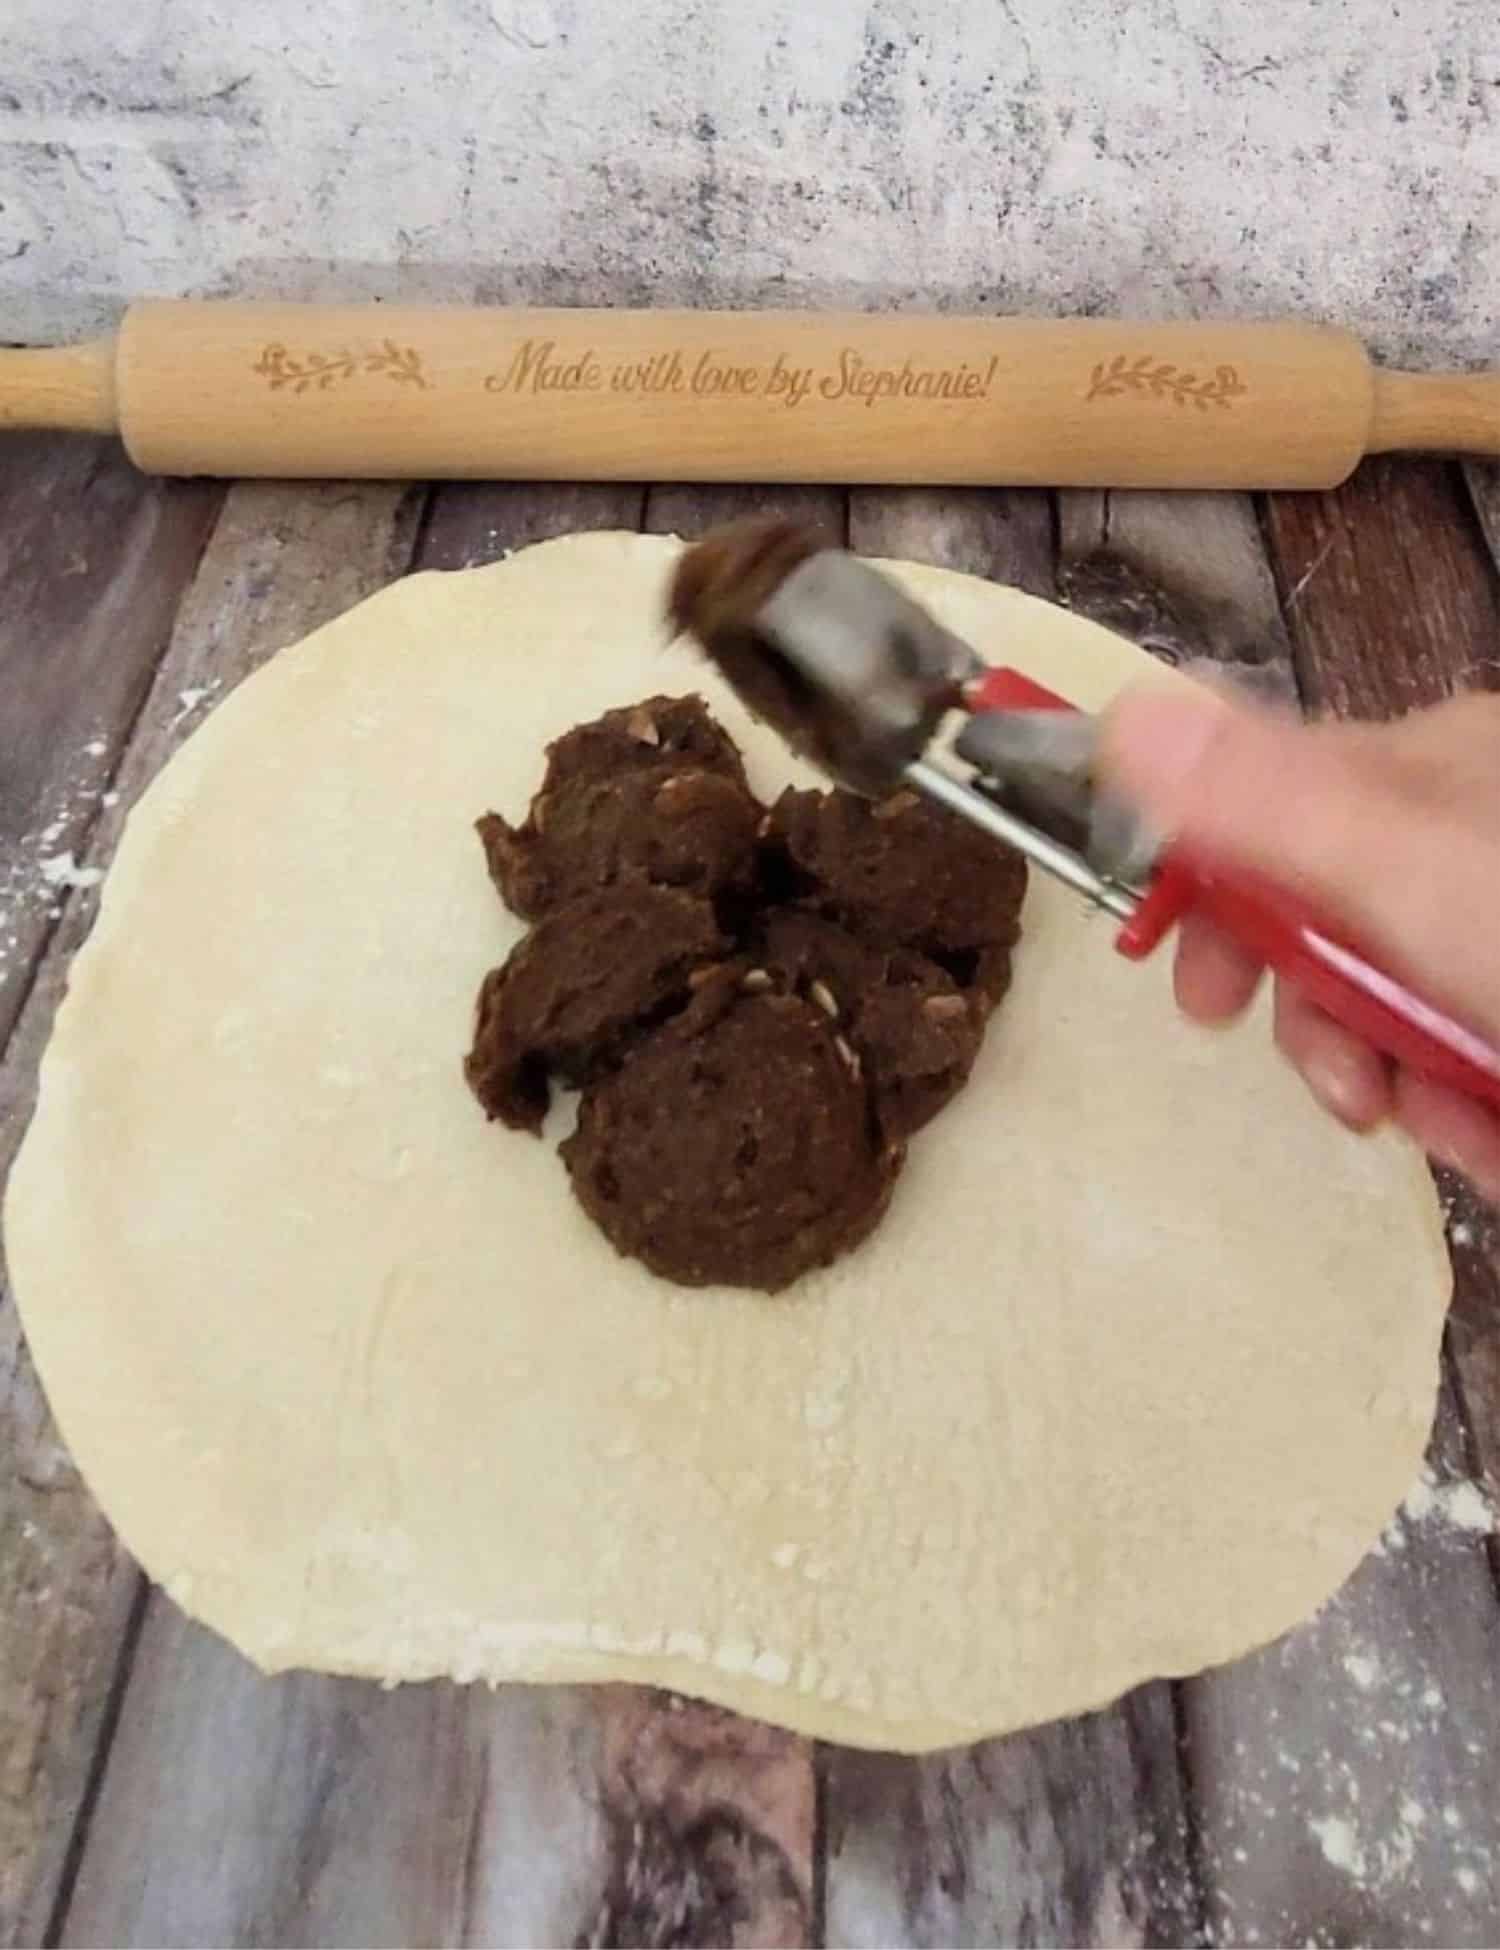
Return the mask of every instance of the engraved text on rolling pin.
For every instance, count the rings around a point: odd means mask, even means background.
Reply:
[[[810,400],[869,408],[904,401],[962,404],[989,400],[995,385],[999,360],[931,364],[909,356],[897,364],[871,361],[855,347],[843,346],[830,364],[805,363],[785,351],[748,363],[721,347],[664,347],[625,362],[606,357],[593,348],[563,352],[551,338],[526,337],[482,381],[485,392],[502,395],[678,397],[704,402],[757,399],[793,412]],[[270,389],[301,396],[369,377],[424,391],[438,383],[418,349],[385,340],[355,352],[346,347],[293,354],[280,342],[265,345],[250,368]],[[1080,377],[1080,398],[1086,403],[1115,398],[1227,409],[1251,390],[1232,365],[1220,365],[1208,376],[1147,354],[1135,357],[1119,354]]]
[[[827,402],[849,400],[867,407],[892,399],[975,401],[989,396],[999,361],[992,357],[984,364],[929,365],[909,357],[899,365],[880,365],[866,360],[854,347],[843,347],[830,367],[801,363],[782,350],[769,360],[746,362],[713,345],[694,351],[667,348],[627,362],[608,361],[592,349],[570,355],[560,354],[554,340],[527,338],[515,350],[506,364],[485,376],[485,390],[494,393],[589,393],[654,396],[673,395],[702,400],[761,398],[794,410],[813,395]]]

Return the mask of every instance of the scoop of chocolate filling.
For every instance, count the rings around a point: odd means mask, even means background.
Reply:
[[[883,1213],[904,1154],[875,1128],[859,1060],[819,1006],[796,995],[745,988],[739,968],[717,971],[689,1009],[638,1044],[618,1070],[585,1088],[575,1133],[560,1148],[579,1200],[620,1252],[639,1258],[659,1275],[685,1285],[729,1284],[775,1291],[848,1250],[868,1233]]]
[[[783,908],[767,913],[754,954],[778,984],[812,999],[837,1025],[863,1062],[882,1129],[893,1139],[909,1137],[936,1115],[966,1082],[983,1038],[985,1010],[978,998],[966,995],[938,964],[910,948],[872,946],[837,923],[800,908]]]
[[[688,1000],[691,973],[729,948],[708,903],[671,889],[632,884],[581,895],[543,919],[486,978],[480,992],[474,1041],[465,1067],[468,1080],[489,1115],[517,1128],[539,1132],[550,1102],[549,1076],[577,1086],[618,1053],[628,1037],[642,1035],[663,1012]]]
[[[738,751],[698,698],[654,697],[573,729],[548,746],[546,773],[522,826],[513,827],[493,811],[477,822],[491,875],[508,907],[525,919],[539,919],[579,894],[637,879],[709,896],[750,882],[761,808],[748,789]]]
[[[788,869],[805,900],[871,943],[909,947],[933,960],[992,1005],[1002,997],[1010,980],[1010,950],[1019,937],[1019,911],[1026,884],[1025,859],[952,813],[905,789],[878,803],[841,791],[788,791],[774,805],[765,828],[768,849]]]

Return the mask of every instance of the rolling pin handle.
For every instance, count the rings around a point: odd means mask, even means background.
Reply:
[[[114,339],[103,338],[72,346],[43,349],[0,349],[0,429],[40,429],[108,434],[119,432]]]
[[[1366,452],[1418,451],[1500,456],[1500,374],[1418,374],[1374,369],[1373,411]]]

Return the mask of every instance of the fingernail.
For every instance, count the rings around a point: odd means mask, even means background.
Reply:
[[[1126,694],[1107,714],[1101,742],[1101,770],[1148,813],[1167,821],[1175,820],[1187,799],[1201,793],[1204,768],[1230,708],[1221,699],[1198,689],[1177,691],[1143,690]]]

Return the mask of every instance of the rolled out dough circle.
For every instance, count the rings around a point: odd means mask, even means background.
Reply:
[[[571,724],[654,691],[701,690],[738,740],[763,794],[798,773],[683,644],[666,649],[659,619],[673,541],[605,533],[540,545],[495,568],[401,581],[278,657],[227,701],[152,786],[131,821],[44,1063],[41,1099],[8,1195],[7,1246],[28,1336],[62,1430],[106,1511],[153,1578],[257,1662],[381,1676],[660,1682],[827,1738],[916,1751],[1094,1707],[1149,1676],[1192,1672],[1261,1644],[1313,1610],[1353,1568],[1416,1474],[1432,1412],[1446,1279],[1435,1196],[1417,1158],[1396,1141],[1351,1139],[1315,1112],[1269,1050],[1265,1021],[1209,1038],[1174,1018],[1164,968],[1128,969],[1070,896],[1033,878],[1015,984],[966,1093],[917,1142],[887,1219],[867,1247],[781,1298],[677,1291],[617,1257],[576,1208],[552,1147],[486,1124],[460,1077],[477,983],[518,932],[489,889],[470,822],[489,805],[519,815],[539,774],[543,743]],[[1153,665],[1105,631],[1016,592],[925,567],[889,565],[953,629],[1092,707]]]

